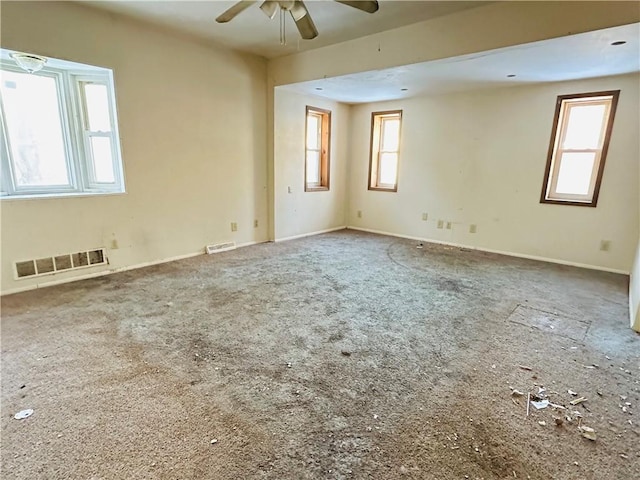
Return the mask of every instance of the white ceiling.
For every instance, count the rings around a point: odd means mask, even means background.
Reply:
[[[343,76],[323,79],[279,87],[287,90],[324,97],[347,103],[360,103],[390,100],[429,94],[436,94],[512,85],[581,79],[629,73],[640,71],[640,23],[564,37],[465,56]],[[623,40],[628,43],[618,46],[611,46],[612,42]],[[507,78],[511,74],[516,74],[514,78]]]
[[[640,70],[640,23],[617,27],[470,55],[429,62],[312,81],[279,87],[305,94],[320,96],[347,103],[361,103],[389,100],[427,94],[436,94],[503,86],[580,79],[636,72]],[[216,0],[186,1],[140,0],[79,0],[87,5],[119,13],[182,32],[231,48],[272,58],[337,43],[491,3],[475,1],[425,1],[379,0],[380,10],[372,15],[330,0],[304,0],[320,35],[314,40],[301,40],[291,17],[286,15],[287,45],[280,45],[278,15],[272,21],[259,8],[260,0],[226,24],[216,24],[215,18],[237,2]],[[612,41],[626,40],[626,45],[611,46]]]
[[[423,1],[381,0],[379,10],[372,15],[330,0],[304,0],[319,33],[318,37],[312,40],[301,40],[290,14],[286,16],[286,45],[280,45],[279,16],[271,20],[261,11],[257,2],[226,25],[216,23],[215,18],[237,2],[233,1],[177,1],[145,0],[141,1],[119,0],[99,1],[81,0],[84,4],[119,13],[196,36],[235,49],[253,53],[268,58],[272,58],[341,42],[480,6],[491,2],[467,1]]]

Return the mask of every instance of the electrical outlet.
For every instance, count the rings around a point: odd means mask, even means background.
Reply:
[[[472,233],[476,233],[477,231],[477,226],[475,224],[471,224],[469,228],[469,232]]]
[[[258,219],[255,219],[254,222],[254,228],[258,228],[259,224],[259,223]]]
[[[609,240],[601,240],[600,245],[600,249],[601,251],[608,252],[610,249],[611,245],[611,241]]]
[[[428,215],[427,213],[423,213],[422,215],[422,219],[423,221],[427,221],[428,219]]]
[[[438,220],[437,224],[437,228],[440,229],[442,229],[444,224],[443,220]]]
[[[236,232],[238,228],[237,223],[233,222],[231,224],[231,230],[232,232]]]
[[[363,211],[359,210],[357,212],[357,218],[362,218],[362,212]]]
[[[452,222],[447,222],[446,225],[446,229],[449,229],[449,231],[452,227]]]
[[[287,188],[288,189],[288,193],[290,194],[292,193],[292,189],[289,185]]]

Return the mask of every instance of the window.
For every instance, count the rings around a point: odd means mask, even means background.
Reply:
[[[305,159],[305,191],[325,191],[329,190],[329,164],[330,142],[331,112],[327,110],[306,106],[306,113]]]
[[[371,149],[369,177],[369,190],[391,191],[396,192],[397,187],[399,154],[402,110],[397,111],[379,112],[372,113]]]
[[[112,77],[111,70],[48,58],[44,68],[34,73],[27,73],[15,64],[6,50],[0,50],[0,138],[3,144],[0,148],[1,176],[0,194],[4,197],[33,197],[124,192],[124,188]]]
[[[541,197],[541,203],[565,204],[596,207],[619,93],[619,91],[603,92],[558,96]]]

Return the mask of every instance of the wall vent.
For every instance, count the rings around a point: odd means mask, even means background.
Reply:
[[[236,246],[234,242],[226,242],[228,243],[223,243],[211,245],[207,245],[205,248],[207,254],[208,254],[218,253],[226,251],[233,250],[237,247]]]
[[[109,264],[104,247],[92,250],[37,259],[15,262],[15,270],[17,279],[33,277],[54,274],[62,271],[73,270],[100,265]]]

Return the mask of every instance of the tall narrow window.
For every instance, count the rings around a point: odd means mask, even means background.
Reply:
[[[399,157],[402,110],[397,111],[381,112],[372,112],[371,151],[369,177],[369,190],[397,191],[398,167]]]
[[[112,122],[109,108],[108,87],[106,83],[88,80],[79,80],[78,84],[84,109],[83,122],[83,134],[88,160],[88,173],[90,185],[96,186],[115,183],[115,169],[114,160],[116,156],[114,153],[115,141],[113,137]]]
[[[324,191],[329,190],[330,156],[330,136],[331,112],[327,110],[307,106],[306,111],[305,161],[305,191]]]
[[[619,91],[608,91],[591,93],[559,96],[557,102],[546,167],[540,203],[564,204],[596,207],[599,192],[618,99]]]

